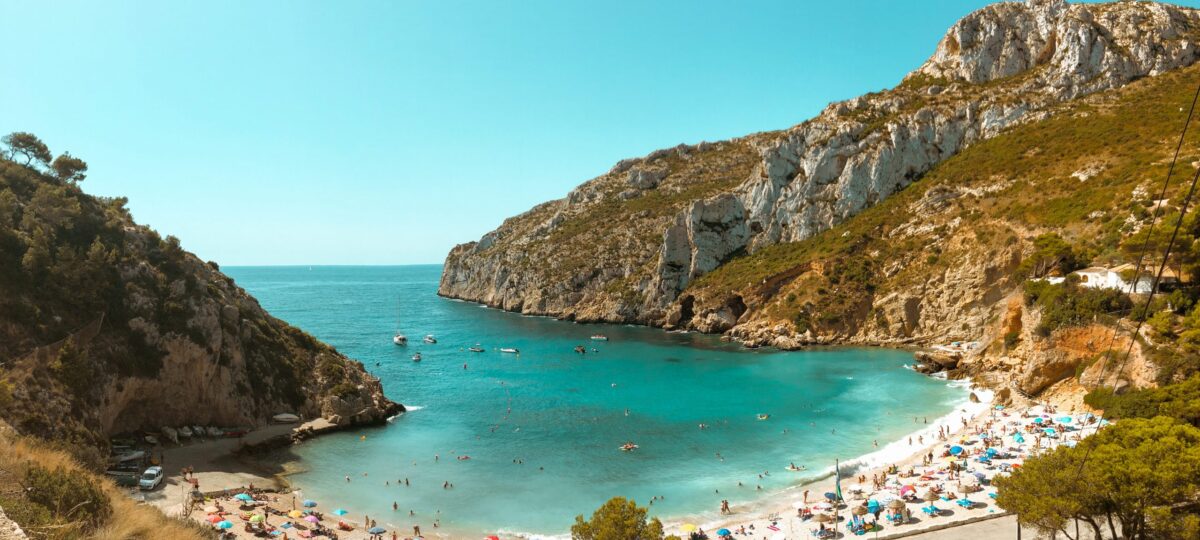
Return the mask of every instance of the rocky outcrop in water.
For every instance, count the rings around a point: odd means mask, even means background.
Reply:
[[[384,396],[380,382],[356,362],[299,329],[271,316],[226,274],[182,249],[176,238],[161,238],[155,231],[135,223],[121,199],[97,198],[32,167],[0,158],[0,416],[22,433],[82,446],[105,448],[108,434],[144,430],[156,432],[163,426],[257,426],[279,413],[332,418],[345,425],[381,422],[404,408]]]

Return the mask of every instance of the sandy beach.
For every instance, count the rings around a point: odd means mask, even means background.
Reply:
[[[1071,444],[1096,431],[1096,424],[1081,426],[1088,412],[1060,411],[1048,405],[997,407],[991,403],[991,392],[973,389],[981,401],[965,404],[948,415],[923,424],[909,437],[891,442],[882,449],[862,457],[840,463],[843,504],[827,505],[824,494],[836,491],[831,465],[827,477],[792,487],[749,504],[733,504],[727,513],[707,513],[667,522],[667,532],[686,539],[692,530],[703,530],[711,539],[720,537],[716,532],[727,529],[730,537],[781,540],[791,538],[814,538],[820,525],[811,517],[818,514],[835,515],[838,522],[825,524],[839,538],[853,536],[845,525],[855,506],[863,506],[870,500],[900,499],[901,489],[911,485],[915,496],[904,504],[912,518],[901,524],[890,524],[883,516],[890,513],[882,504],[877,529],[867,528],[872,538],[905,536],[958,523],[975,522],[1006,514],[994,503],[995,488],[990,484],[993,478],[1032,455],[1063,443]],[[979,436],[989,434],[992,447],[1010,456],[1005,459],[994,458],[986,465],[977,460],[987,451]],[[940,489],[935,516],[925,513],[921,508],[931,505],[920,498],[932,488]],[[976,476],[977,490],[966,494],[959,488],[961,476]],[[948,451],[956,446],[964,450],[954,461],[959,470],[952,479]],[[1043,425],[1056,430],[1056,437],[1045,436]],[[956,502],[964,498],[971,502],[969,508]],[[1056,421],[1069,416],[1073,419],[1065,425]],[[874,522],[874,514],[868,514],[865,521]],[[799,517],[802,509],[810,512],[804,517]],[[876,476],[881,484],[873,486]],[[787,474],[786,470],[771,474]]]
[[[1003,408],[992,405],[990,392],[974,389],[978,402],[966,402],[947,415],[936,419],[913,418],[914,432],[869,454],[840,463],[844,501],[836,508],[837,523],[826,523],[842,537],[850,534],[844,521],[852,516],[852,508],[875,498],[882,503],[905,494],[912,499],[904,504],[912,518],[905,524],[888,524],[884,508],[878,519],[880,528],[870,533],[882,538],[1004,515],[992,498],[991,478],[1038,451],[1094,432],[1094,425],[1078,429],[1087,416],[1036,405]],[[206,440],[166,449],[163,455],[167,476],[161,489],[135,494],[169,514],[212,524],[228,521],[228,538],[254,538],[258,528],[276,531],[275,538],[305,538],[324,533],[345,539],[373,538],[366,530],[376,525],[387,531],[382,538],[414,538],[418,532],[383,515],[372,525],[370,516],[343,514],[336,501],[319,501],[307,508],[301,491],[292,491],[281,478],[288,456],[277,456],[281,461],[264,463],[235,455],[242,445],[254,444],[289,433],[294,425],[272,425],[237,439]],[[691,531],[702,530],[715,539],[719,530],[727,529],[733,538],[777,539],[814,537],[814,514],[834,514],[834,507],[823,503],[825,493],[835,491],[832,463],[819,470],[791,471],[781,468],[764,474],[820,475],[819,479],[755,498],[753,502],[731,504],[728,512],[713,511],[668,519],[667,531],[686,539]],[[929,503],[919,499],[932,488],[940,490],[936,516],[921,511]],[[205,502],[187,505],[192,478],[206,495]],[[427,537],[451,538],[425,518],[420,532]],[[964,449],[954,461],[961,472],[952,479],[948,452],[954,445]],[[965,475],[980,488],[969,494],[960,492],[959,479]],[[979,461],[989,447],[1004,452],[986,464]],[[713,493],[714,501],[738,498],[739,493],[732,489],[728,495]],[[1045,437],[1044,427],[1054,425],[1059,434],[1055,438]],[[956,502],[965,496],[971,503],[969,509]],[[185,478],[185,467],[195,472]],[[863,517],[874,522],[873,512]],[[1071,422],[1056,422],[1070,416]],[[810,513],[801,518],[801,508]],[[989,436],[986,445],[980,435]],[[1040,417],[1045,424],[1033,423]]]

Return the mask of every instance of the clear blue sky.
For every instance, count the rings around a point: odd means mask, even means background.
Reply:
[[[91,164],[85,189],[93,194],[127,196],[136,219],[181,239],[187,249],[222,264],[391,264],[440,262],[453,244],[476,239],[508,217],[566,192],[620,160],[683,142],[715,140],[794,125],[820,111],[827,103],[892,86],[930,55],[949,24],[987,2],[935,0],[836,2],[764,1],[601,2],[552,0],[488,1],[211,1],[31,2],[2,0],[0,131],[31,131],[42,137],[56,154],[67,149]]]

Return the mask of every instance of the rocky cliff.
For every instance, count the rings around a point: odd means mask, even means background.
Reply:
[[[1192,10],[1152,3],[1070,5],[1060,1],[995,4],[967,16],[950,29],[931,58],[895,89],[829,105],[819,116],[786,131],[658,151],[643,158],[623,161],[608,173],[578,187],[565,199],[546,203],[507,222],[478,241],[457,246],[448,257],[440,291],[442,295],[477,301],[508,310],[570,318],[671,325],[671,306],[688,284],[737,254],[752,253],[767,246],[806,239],[837,224],[901,190],[945,159],[1016,124],[1043,117],[1050,106],[1193,63],[1197,57],[1197,14]]]
[[[578,187],[564,199],[546,203],[507,221],[478,241],[456,246],[447,258],[439,293],[508,310],[582,321],[628,322],[725,333],[748,344],[793,348],[809,343],[926,344],[953,339],[995,341],[1006,303],[1025,277],[1017,272],[1036,236],[1052,230],[1109,251],[1146,216],[1126,208],[1129,201],[1144,202],[1151,177],[1161,173],[1190,97],[1189,83],[1165,75],[1192,65],[1197,60],[1200,18],[1196,11],[1157,3],[1068,4],[1059,0],[994,4],[969,15],[950,28],[931,58],[893,89],[829,105],[821,114],[790,129],[721,142],[679,146],[618,163],[611,171]]]
[[[403,408],[384,397],[379,381],[365,372],[364,367],[300,330],[273,317],[213,263],[205,263],[183,249],[174,237],[162,238],[151,229],[134,223],[122,199],[96,198],[32,165],[0,158],[0,415],[24,434],[103,449],[112,433],[186,425],[255,426],[282,412],[327,417],[344,424],[379,422]]]

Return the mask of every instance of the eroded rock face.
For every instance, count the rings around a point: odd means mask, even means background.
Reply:
[[[639,159],[621,161],[609,174],[623,185],[609,190],[603,177],[578,187],[563,200],[547,203],[509,221],[477,242],[458,246],[448,255],[439,293],[510,310],[584,320],[677,325],[684,319],[696,329],[726,331],[730,325],[715,306],[700,306],[695,317],[681,317],[680,296],[688,285],[739,252],[754,252],[776,243],[802,240],[828,229],[887,198],[969,144],[988,138],[1017,123],[1042,118],[1048,106],[1194,63],[1198,55],[1191,28],[1198,20],[1195,10],[1153,3],[1071,4],[1052,0],[995,4],[968,15],[950,29],[931,58],[894,90],[829,105],[819,116],[788,130],[751,139],[663,149]],[[757,162],[723,192],[681,204],[673,217],[652,215],[632,222],[573,221],[595,219],[589,211],[617,199],[631,205],[649,193],[663,190],[665,164],[673,160],[693,163],[692,173],[723,172],[722,164],[704,165],[716,145],[750,144]],[[941,315],[964,306],[981,314],[977,299],[946,296],[908,306],[902,298],[882,306],[892,327],[862,339],[905,339],[929,334]],[[602,229],[618,241],[596,246],[592,268],[573,268],[566,279],[550,270],[566,264],[555,245],[563,228]],[[534,216],[542,220],[536,228],[522,225]],[[770,331],[763,339],[780,340]],[[977,278],[947,275],[942,279]]]
[[[380,381],[366,372],[362,364],[267,313],[255,300],[220,271],[187,252],[180,252],[178,265],[165,272],[162,265],[148,264],[143,256],[159,243],[158,237],[147,228],[130,223],[125,227],[127,258],[118,264],[122,306],[101,316],[67,338],[94,370],[85,388],[70,388],[47,371],[61,352],[63,343],[48,344],[8,363],[5,375],[13,384],[14,404],[3,413],[24,434],[104,447],[108,435],[139,430],[157,431],[161,426],[258,426],[270,421],[273,415],[287,411],[307,418],[340,416],[349,424],[377,423],[404,409],[384,396]],[[135,353],[143,358],[141,367],[115,368]],[[167,327],[159,310],[168,304],[176,315]],[[141,344],[131,352],[128,343]]]

